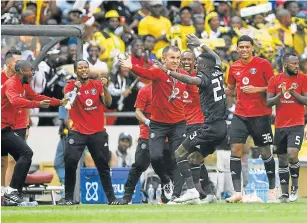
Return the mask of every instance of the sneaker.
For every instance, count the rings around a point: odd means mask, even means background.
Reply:
[[[237,192],[229,198],[228,198],[224,200],[228,203],[233,203],[242,202],[242,196],[241,192]]]
[[[268,203],[275,203],[277,200],[278,202],[277,197],[277,191],[275,189],[271,189],[269,190],[268,199]]]
[[[215,195],[211,194],[210,194],[206,196],[207,197],[201,200],[201,204],[210,204],[218,202],[217,201],[217,199]]]
[[[296,186],[291,186],[291,190],[290,194],[289,199],[290,202],[294,202],[297,201],[298,197],[298,187]]]
[[[289,203],[290,202],[289,199],[289,195],[287,194],[282,194],[278,199],[278,203]]]
[[[1,206],[18,206],[18,203],[16,203],[8,199],[3,196],[1,196]]]
[[[172,181],[169,181],[169,183],[164,185],[163,188],[164,193],[165,197],[169,200],[172,198],[173,190],[173,185]]]
[[[168,203],[167,201],[167,205],[179,205],[182,203],[178,203],[173,200],[177,199],[177,197],[176,196],[172,196],[172,197],[169,201]]]
[[[129,202],[126,203],[126,200],[121,199],[123,200],[113,199],[115,200],[111,200],[108,204],[109,205],[127,205]]]
[[[72,200],[74,199],[67,199],[63,198],[61,199],[57,202],[55,203],[58,205],[63,205],[61,206],[69,205],[67,206],[79,204],[76,202]]]
[[[174,202],[181,203],[183,203],[191,200],[198,199],[199,199],[200,196],[198,191],[194,188],[192,189],[188,189],[185,194],[184,193],[181,197],[174,199]]]
[[[20,195],[18,191],[16,190],[17,191],[12,191],[10,194],[6,193],[5,192],[4,197],[12,202],[17,204],[17,205],[23,202],[22,196],[21,198]]]

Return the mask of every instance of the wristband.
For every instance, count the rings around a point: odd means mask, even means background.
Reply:
[[[201,48],[206,44],[203,43],[201,43],[199,47]]]
[[[148,119],[146,119],[145,124],[147,126],[151,125],[150,124],[150,120]]]
[[[172,70],[167,70],[167,74],[170,75],[171,71]]]

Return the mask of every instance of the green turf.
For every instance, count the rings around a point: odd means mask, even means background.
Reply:
[[[193,222],[210,223],[212,222],[239,223],[302,223],[307,222],[307,199],[301,199],[298,203],[278,204],[228,204],[222,203],[210,205],[186,206],[176,206],[158,205],[160,206],[144,205],[114,206],[100,205],[57,206],[20,207],[6,207],[2,208],[2,223],[16,223],[20,222],[37,223],[41,223],[48,222],[53,223],[57,222],[66,223],[91,223],[95,222],[106,223],[104,222],[133,223],[141,222],[148,223],[160,223],[164,222],[169,223],[186,223]]]

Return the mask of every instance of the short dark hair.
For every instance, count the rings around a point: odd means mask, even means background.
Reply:
[[[33,68],[32,64],[29,62],[25,60],[19,60],[16,62],[15,69],[16,73],[19,73],[21,69],[28,68]]]
[[[26,7],[32,6],[31,5],[36,7],[37,9],[37,4],[33,2],[28,2],[26,5]]]
[[[251,45],[254,45],[254,41],[253,40],[250,36],[246,35],[244,35],[240,37],[239,38],[237,42],[237,46],[238,46],[240,42],[247,41],[251,43]]]
[[[92,47],[95,47],[99,49],[100,50],[101,50],[100,46],[97,44],[93,45],[95,44],[89,44],[89,46],[87,48],[87,52],[89,52]]]
[[[6,61],[11,58],[15,55],[22,55],[20,51],[18,50],[9,50],[5,55],[5,61]]]
[[[74,72],[76,72],[78,65],[79,62],[83,61],[87,63],[89,67],[89,64],[87,60],[83,59],[78,59],[80,60],[76,60],[74,63]]]
[[[177,51],[181,52],[181,50],[176,46],[168,46],[164,48],[162,52],[162,55],[164,55],[170,51],[171,50],[175,52],[179,52]]]
[[[199,56],[199,57],[204,59],[206,62],[207,66],[209,69],[213,68],[216,64],[216,60],[214,56],[212,54],[205,52],[203,54],[202,52]]]
[[[292,53],[288,53],[284,55],[282,59],[283,63],[287,60],[292,56],[294,57],[298,57],[296,54]]]
[[[153,35],[149,34],[144,36],[143,37],[143,41],[145,42],[148,37],[150,37],[156,39]]]
[[[188,6],[184,6],[186,7],[182,7],[179,12],[179,15],[181,15],[184,10],[188,10],[191,15],[192,11],[192,8]]]
[[[183,52],[182,51],[181,56],[182,56],[186,53],[191,53],[195,59],[195,55],[191,50],[187,50]]]
[[[138,39],[134,39],[131,43],[131,47],[133,48],[138,41],[142,42],[143,44],[143,40],[140,38],[136,38]]]

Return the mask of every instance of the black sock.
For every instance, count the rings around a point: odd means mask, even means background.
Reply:
[[[231,156],[230,159],[230,167],[232,178],[234,189],[237,192],[241,192],[241,175],[242,169],[241,158],[239,157]]]
[[[182,191],[182,187],[185,181],[184,182],[184,178],[180,173],[179,167],[177,166],[175,171],[174,178],[174,186],[173,195],[171,196],[180,197],[181,191]]]
[[[190,164],[191,168],[191,169],[193,180],[195,187],[199,193],[200,193],[201,197],[205,197],[206,196],[204,192],[200,183],[200,165]]]
[[[200,182],[203,190],[205,194],[206,195],[210,194],[214,194],[212,190],[211,184],[209,179],[207,170],[205,165],[203,163],[200,167]]]
[[[265,159],[263,159],[264,164],[266,171],[269,183],[269,189],[274,189],[275,187],[275,161],[273,156],[272,154],[269,158]]]
[[[291,176],[292,184],[292,186],[298,187],[298,179],[299,177],[300,163],[298,162],[294,163],[290,163],[289,168]]]
[[[189,189],[195,188],[195,186],[193,180],[192,174],[190,168],[190,164],[189,166],[188,160],[185,159],[185,160],[178,161],[177,164],[180,171],[180,172],[185,179],[188,190]]]
[[[289,192],[289,170],[288,166],[279,166],[279,172],[280,182],[281,186],[282,194],[287,194],[288,196]]]

